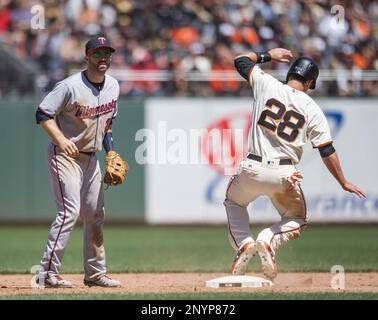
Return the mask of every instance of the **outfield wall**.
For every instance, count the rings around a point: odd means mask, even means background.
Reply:
[[[245,150],[244,146],[252,100],[240,98],[194,99],[150,99],[145,101],[119,100],[120,111],[113,128],[116,148],[127,160],[131,167],[125,185],[107,190],[105,194],[107,221],[162,223],[226,223],[226,217],[222,203],[229,176],[235,169]],[[342,191],[333,178],[329,175],[317,152],[307,147],[300,167],[304,175],[303,188],[306,196],[310,221],[363,222],[373,221],[378,223],[378,171],[375,166],[378,151],[375,132],[375,120],[378,116],[377,100],[363,99],[317,99],[327,115],[346,176],[368,193],[368,198],[362,201]],[[35,121],[34,113],[38,101],[0,101],[2,116],[0,120],[0,146],[2,153],[0,160],[0,223],[30,221],[52,221],[56,211],[51,192],[46,166],[45,156],[48,140]],[[261,198],[250,209],[252,222],[266,222],[279,219],[267,199]],[[231,135],[222,137],[215,149],[203,142],[210,129],[230,129]],[[238,157],[230,156],[230,144]],[[219,157],[226,160],[227,164],[215,162]],[[102,167],[104,154],[99,155]],[[212,152],[204,152],[207,147]],[[192,131],[196,133],[190,139]]]
[[[0,159],[0,205],[0,223],[23,221],[50,221],[55,217],[56,211],[55,205],[51,192],[45,157],[49,140],[35,121],[35,111],[38,101],[23,101],[13,102],[0,100],[0,109],[2,113],[0,120],[0,146],[2,155]],[[114,123],[113,129],[116,148],[128,162],[131,168],[127,178],[127,183],[120,187],[109,188],[105,194],[105,200],[107,220],[112,221],[144,221],[144,168],[135,163],[134,152],[137,146],[134,137],[136,131],[143,126],[144,116],[143,101],[121,100],[119,103],[120,111]],[[102,152],[98,155],[102,168],[104,160],[104,153]]]

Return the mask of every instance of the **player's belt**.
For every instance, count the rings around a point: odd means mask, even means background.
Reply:
[[[95,154],[95,152],[88,152],[80,151],[80,153],[90,156],[94,156]]]
[[[252,154],[248,154],[247,158],[253,160],[260,162],[262,162],[262,157],[258,155]],[[280,159],[279,161],[279,165],[293,165],[292,160],[288,159]]]

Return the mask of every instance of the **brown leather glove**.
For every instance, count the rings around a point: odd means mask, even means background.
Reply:
[[[125,180],[127,171],[129,170],[129,167],[126,161],[123,160],[119,154],[114,151],[109,151],[106,156],[105,161],[106,169],[105,167],[104,183],[108,185],[114,186],[122,184]]]

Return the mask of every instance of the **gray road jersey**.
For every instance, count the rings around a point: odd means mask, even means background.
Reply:
[[[39,106],[40,110],[49,115],[55,117],[58,126],[67,139],[69,139],[75,143],[79,151],[90,152],[96,152],[101,150],[104,134],[111,124],[112,119],[116,117],[118,108],[117,101],[119,94],[119,86],[118,81],[109,75],[105,75],[105,82],[103,87],[100,91],[88,81],[83,72],[79,72],[57,83],[53,89],[43,100]]]

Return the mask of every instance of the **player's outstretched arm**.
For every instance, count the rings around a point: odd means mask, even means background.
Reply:
[[[336,152],[335,152],[330,155],[326,157],[322,157],[322,159],[326,166],[330,172],[335,178],[337,180],[344,190],[349,192],[354,193],[359,197],[362,198],[366,198],[366,196],[363,191],[356,186],[346,180],[343,174],[343,173],[338,156]]]
[[[268,62],[272,60],[278,62],[283,62],[288,63],[293,58],[292,54],[289,50],[282,48],[276,48],[266,52],[251,52],[240,55],[234,58],[234,63],[235,67],[239,74],[245,79],[249,82],[249,77],[252,70],[255,64]]]
[[[64,135],[58,127],[54,119],[48,119],[50,120],[42,121],[40,124],[41,126],[47,134],[60,149],[67,155],[71,157],[75,157],[79,155],[79,151],[74,143],[65,137]]]
[[[267,52],[251,52],[240,55],[236,57],[235,56],[235,60],[241,57],[247,57],[255,63],[267,62],[271,60],[276,62],[289,63],[293,58],[291,51],[283,48],[274,48]]]

